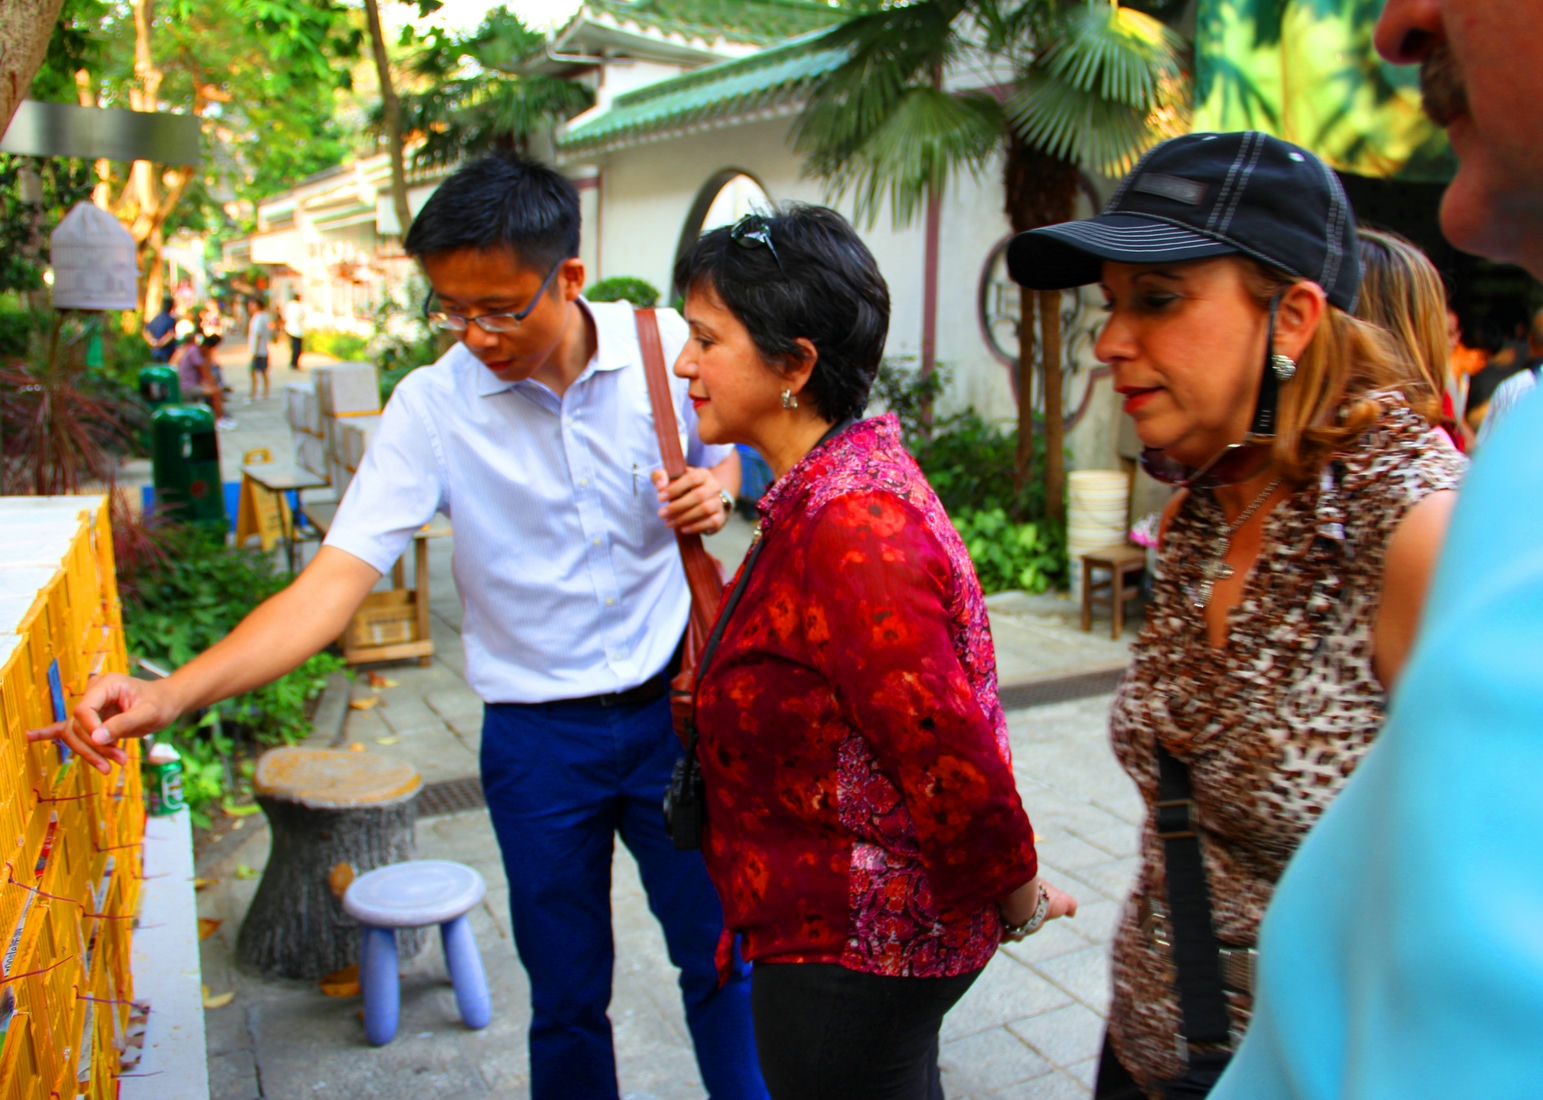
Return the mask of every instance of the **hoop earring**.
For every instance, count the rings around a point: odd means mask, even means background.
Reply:
[[[1296,362],[1289,357],[1281,353],[1273,353],[1270,358],[1270,365],[1278,380],[1284,382],[1291,380],[1296,372],[1297,366]]]
[[[795,409],[799,406],[797,398],[790,389],[784,388],[781,393],[781,404],[784,409]]]

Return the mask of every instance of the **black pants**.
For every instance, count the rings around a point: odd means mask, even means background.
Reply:
[[[937,1063],[939,1030],[944,1015],[970,987],[980,971],[949,978],[907,978],[870,975],[827,964],[758,964],[753,968],[751,999],[757,1046],[763,1075],[773,1100],[944,1100]]]

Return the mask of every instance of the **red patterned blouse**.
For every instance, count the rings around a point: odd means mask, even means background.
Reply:
[[[802,460],[769,490],[761,502],[763,548],[698,691],[699,753],[707,791],[706,862],[722,899],[728,928],[743,934],[745,955],[755,961],[829,963],[879,975],[933,977],[966,973],[984,967],[1000,941],[997,901],[1037,874],[1033,832],[1016,789],[984,601],[966,550],[925,478],[902,444],[894,416],[860,422]]]

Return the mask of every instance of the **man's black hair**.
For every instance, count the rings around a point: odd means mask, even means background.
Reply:
[[[161,313],[171,313],[175,306],[175,301],[172,296],[168,295],[162,298],[161,307]]]
[[[795,366],[800,358],[797,338],[806,338],[818,349],[818,359],[799,400],[810,401],[821,417],[834,423],[862,414],[878,370],[889,323],[890,302],[887,286],[870,251],[844,217],[825,207],[789,203],[764,216],[752,215],[737,227],[727,226],[709,231],[675,264],[674,283],[683,296],[695,288],[710,288],[745,327],[760,353],[777,370]],[[769,234],[770,249],[743,230],[747,226]]]
[[[511,154],[489,154],[467,164],[449,177],[433,192],[415,218],[404,241],[405,252],[417,258],[467,249],[485,251],[503,248],[511,249],[522,266],[544,273],[560,261],[578,255],[581,218],[577,193],[569,179],[539,162]]]

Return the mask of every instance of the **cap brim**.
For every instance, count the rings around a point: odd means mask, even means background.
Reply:
[[[1236,246],[1160,219],[1126,214],[1107,214],[1022,232],[1011,241],[1007,253],[1008,272],[1017,283],[1031,289],[1064,289],[1099,282],[1103,262],[1148,263],[1179,262],[1238,252]]]

